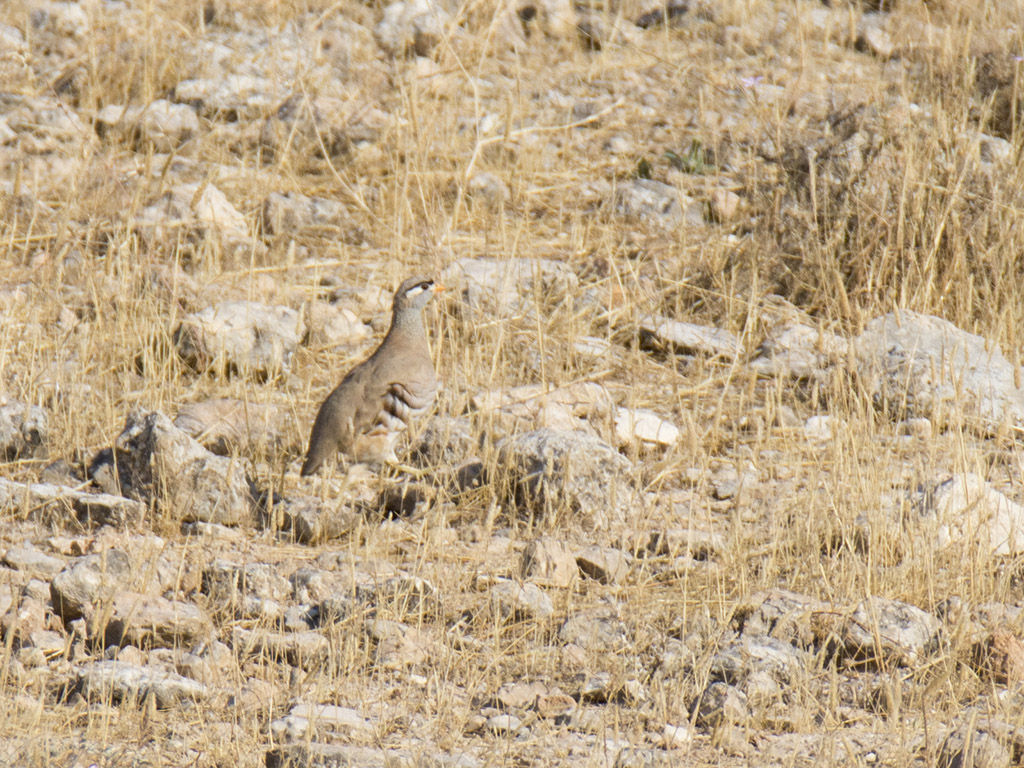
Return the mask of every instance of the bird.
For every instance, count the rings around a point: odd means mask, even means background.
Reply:
[[[340,451],[359,463],[398,464],[394,449],[399,434],[407,428],[413,419],[431,407],[436,397],[437,381],[422,315],[423,310],[442,287],[429,277],[409,277],[400,284],[393,298],[391,325],[382,342],[368,358],[351,370],[321,404],[312,428],[307,451],[301,470],[302,477],[315,473]]]

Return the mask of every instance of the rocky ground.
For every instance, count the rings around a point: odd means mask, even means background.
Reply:
[[[210,2],[6,0],[0,7],[0,392],[0,763],[23,766],[430,766],[877,765],[1010,766],[1024,761],[1024,515],[1020,442],[1024,421],[1019,332],[1022,326],[1021,16],[1005,2],[891,2],[566,0]],[[297,471],[318,402],[383,336],[393,287],[414,272],[438,276],[449,289],[426,312],[442,390],[435,412],[411,430],[403,458],[419,472],[359,468],[304,480]]]

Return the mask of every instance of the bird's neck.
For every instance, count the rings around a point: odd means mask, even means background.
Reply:
[[[425,336],[425,329],[421,313],[417,312],[393,312],[392,322],[387,337],[393,337],[397,335],[412,336]]]

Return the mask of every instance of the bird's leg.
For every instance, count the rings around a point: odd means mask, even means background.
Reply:
[[[421,480],[431,475],[432,471],[426,468],[418,468],[402,462],[394,462],[387,465],[396,471],[410,476],[417,480]]]

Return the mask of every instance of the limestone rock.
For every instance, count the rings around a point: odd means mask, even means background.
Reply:
[[[965,416],[979,420],[983,431],[992,431],[1004,422],[1019,425],[1024,424],[1024,390],[1015,384],[1016,369],[1003,355],[997,346],[979,336],[965,332],[946,320],[906,310],[873,319],[855,342],[860,377],[878,406],[898,418],[925,417],[942,424],[951,416]]]
[[[667,228],[678,226],[683,220],[682,200],[688,205],[691,201],[682,193],[674,187],[665,183],[649,179],[634,179],[621,184],[617,187],[614,202],[615,210],[622,215],[652,222]]]
[[[170,600],[157,595],[146,595],[128,591],[120,591],[113,597],[111,619],[105,629],[106,642],[126,643],[139,647],[157,647],[174,648],[192,645],[204,637],[210,630],[210,622],[203,610],[193,603]]]
[[[490,593],[490,602],[501,616],[508,619],[520,621],[529,620],[542,620],[550,618],[554,612],[552,601],[537,585],[529,583],[520,584],[513,581],[502,581],[492,587]]]
[[[385,7],[383,17],[374,30],[374,35],[381,48],[393,57],[400,57],[412,54],[419,56],[429,56],[433,49],[447,32],[451,14],[436,0],[397,0]]]
[[[249,563],[242,565],[219,559],[209,564],[203,571],[201,591],[208,596],[212,608],[238,618],[257,618],[269,615],[278,617],[284,612],[280,605],[289,599],[292,590],[291,584],[267,563]]]
[[[342,536],[354,529],[361,518],[355,508],[343,502],[324,501],[316,497],[305,495],[291,495],[275,503],[283,515],[284,529],[291,531],[297,542],[304,544],[315,544]]]
[[[569,587],[577,580],[579,570],[576,559],[566,543],[550,537],[541,537],[530,542],[523,551],[521,563],[521,574],[523,578],[531,579],[557,587]]]
[[[174,516],[186,521],[197,521],[233,525],[249,518],[252,510],[252,498],[246,470],[248,466],[247,461],[214,455],[178,428],[163,413],[138,410],[129,415],[125,428],[116,440],[113,454],[104,451],[94,459],[90,469],[90,476],[118,480],[123,494],[151,503],[166,505]]]
[[[628,574],[632,560],[629,554],[618,549],[594,545],[586,548],[576,555],[576,562],[580,570],[589,577],[603,584],[617,584]]]
[[[845,624],[843,638],[847,651],[858,656],[876,657],[880,653],[882,660],[906,666],[917,663],[936,648],[941,624],[938,618],[914,606],[894,600],[872,596],[861,602]]]
[[[956,475],[941,483],[918,500],[918,506],[922,515],[937,526],[935,543],[938,548],[965,541],[985,554],[997,556],[1017,555],[1024,552],[1024,507],[1011,500],[990,486],[980,477],[972,473]]]
[[[158,707],[168,708],[186,701],[197,702],[205,700],[210,694],[210,689],[205,685],[157,667],[132,664],[116,661],[96,661],[88,664],[78,670],[79,685],[83,695],[88,699],[101,702],[112,701],[116,702],[135,701],[141,704],[148,696],[153,696]]]
[[[63,560],[46,554],[32,547],[25,546],[21,547],[16,546],[8,549],[3,556],[3,564],[16,570],[52,577],[64,569],[65,564]]]
[[[224,456],[233,453],[247,452],[257,446],[273,446],[283,440],[284,413],[276,405],[251,402],[233,398],[217,398],[180,406],[173,424],[213,453]]]
[[[746,696],[736,688],[724,682],[718,681],[710,684],[702,693],[695,704],[697,712],[696,723],[704,728],[716,728],[726,725],[744,725],[749,719],[750,714]]]
[[[635,472],[631,462],[601,440],[586,434],[547,429],[541,429],[507,438],[500,443],[498,453],[499,482],[509,500],[533,515],[553,519],[559,514],[591,520],[596,527],[605,528],[626,518],[635,496],[633,486]]]
[[[278,193],[273,191],[264,198],[262,209],[262,225],[265,232],[272,235],[284,235],[289,237],[319,235],[338,237],[346,227],[351,226],[351,217],[346,206],[339,201],[316,197],[312,197],[293,192]]]
[[[200,77],[180,81],[174,88],[173,97],[175,102],[186,104],[200,111],[203,115],[214,119],[261,116],[267,113],[285,97],[279,84],[268,78],[256,74],[232,73],[217,77]]]
[[[325,635],[317,631],[279,632],[257,629],[252,630],[237,626],[232,629],[232,646],[236,653],[242,655],[262,655],[274,660],[280,660],[302,668],[317,668],[330,654],[330,641]]]
[[[131,572],[130,560],[125,553],[116,549],[110,549],[102,553],[88,555],[75,559],[53,578],[50,585],[51,599],[55,613],[67,623],[80,618],[90,619],[99,603],[111,600],[116,592],[123,587]]]
[[[163,99],[158,99],[145,107],[114,105],[108,105],[101,109],[96,117],[97,129],[103,136],[108,132],[131,133],[139,144],[152,146],[156,152],[173,152],[199,133],[199,123],[196,111],[191,105],[174,103]]]
[[[290,360],[302,337],[299,313],[289,307],[271,306],[245,301],[228,301],[205,309],[184,318],[174,335],[174,342],[182,359],[197,371],[213,370],[224,375],[239,374],[265,379],[287,370]]]
[[[148,204],[139,213],[136,223],[145,237],[154,241],[174,240],[180,236],[187,240],[198,240],[209,234],[217,234],[229,241],[251,242],[249,229],[246,219],[221,191],[211,184],[201,184],[197,182],[177,184]]]
[[[352,345],[361,342],[369,337],[371,333],[370,327],[363,323],[351,310],[337,305],[320,302],[313,302],[307,306],[305,321],[307,332],[307,343],[314,347],[336,347],[340,345]]]
[[[760,375],[769,376],[784,376],[798,380],[825,381],[834,369],[848,354],[848,342],[843,338],[800,323],[787,323],[773,327],[759,347],[755,358],[748,364],[749,368]]]
[[[442,274],[442,282],[473,312],[490,316],[507,317],[520,314],[526,315],[535,308],[537,296],[574,296],[579,284],[576,274],[564,263],[546,259],[520,258],[501,259],[463,258],[446,268]]]
[[[43,408],[14,401],[8,401],[0,406],[0,460],[13,461],[19,458],[26,458],[43,454],[48,436],[48,414]]]
[[[112,525],[118,527],[138,524],[146,514],[146,506],[138,501],[125,498],[119,494],[95,493],[47,483],[23,484],[0,478],[0,511],[30,508],[33,519],[66,521],[73,519],[85,526]]]
[[[737,357],[741,351],[739,339],[728,331],[676,320],[659,315],[652,314],[640,317],[640,330],[647,346],[667,346],[684,353],[694,353],[730,359]]]
[[[678,427],[649,410],[640,408],[628,408],[620,407],[616,410],[615,425],[615,433],[621,445],[637,444],[650,446],[671,446],[677,442],[680,432]]]

